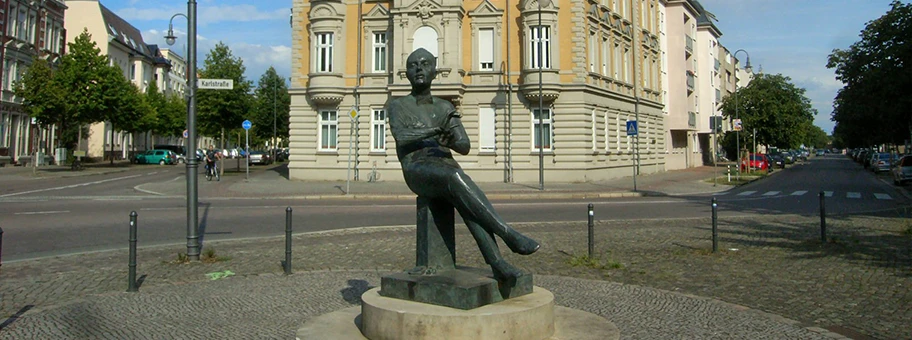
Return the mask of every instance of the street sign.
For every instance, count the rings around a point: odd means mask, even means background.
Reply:
[[[184,130],[183,133],[183,138],[189,138],[189,130]]]
[[[733,122],[733,130],[736,131],[742,131],[743,128],[741,119],[734,119]]]
[[[349,114],[352,119],[356,119],[357,118],[359,114],[357,110],[358,109],[352,108],[349,113]]]
[[[198,79],[197,83],[197,87],[200,89],[228,90],[233,89],[234,84],[232,79]]]
[[[249,130],[252,126],[252,124],[249,120],[245,120],[242,124],[242,126],[245,130]]]
[[[626,135],[629,136],[637,136],[638,134],[638,125],[636,120],[630,120],[626,122]]]

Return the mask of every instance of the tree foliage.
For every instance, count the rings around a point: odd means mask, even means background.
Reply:
[[[232,79],[234,83],[234,88],[230,90],[200,90],[196,91],[197,101],[197,115],[199,119],[199,128],[202,133],[209,135],[218,135],[223,131],[230,134],[232,130],[240,129],[242,123],[248,116],[252,102],[250,92],[252,85],[244,76],[246,69],[241,58],[234,56],[228,46],[220,42],[207,54],[203,68],[199,71],[201,78],[220,79]]]
[[[828,57],[827,67],[835,70],[837,79],[845,85],[837,93],[831,118],[835,121],[834,136],[841,146],[860,147],[888,143],[899,144],[912,135],[912,100],[904,91],[912,85],[912,23],[912,5],[894,0],[886,14],[867,23],[860,35],[860,40],[854,43],[847,49],[835,49]]]
[[[736,93],[724,99],[722,105],[723,116],[731,119],[738,118],[742,120],[743,130],[740,134],[741,146],[748,142],[753,143],[753,133],[756,129],[756,144],[788,149],[796,148],[807,142],[807,137],[813,128],[813,118],[816,112],[812,107],[810,101],[805,95],[805,90],[792,84],[790,78],[779,74],[771,75],[762,73],[754,76],[748,86],[738,89]],[[728,155],[737,155],[731,149]]]
[[[255,95],[252,108],[253,116],[252,122],[254,127],[250,130],[255,137],[256,144],[272,140],[273,134],[273,127],[275,124],[275,135],[281,140],[287,141],[289,136],[289,125],[290,97],[284,78],[277,74],[276,70],[271,66],[261,77],[255,90]]]

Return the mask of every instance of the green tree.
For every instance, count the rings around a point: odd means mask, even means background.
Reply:
[[[815,125],[811,125],[808,129],[808,135],[805,145],[812,147],[816,149],[822,149],[826,148],[830,143],[830,139],[827,135],[825,131],[821,128]]]
[[[240,128],[242,123],[248,116],[252,102],[250,92],[252,86],[251,82],[245,79],[244,74],[246,69],[241,58],[233,56],[228,46],[220,42],[207,54],[203,67],[199,73],[202,78],[219,79],[232,79],[234,83],[234,88],[230,90],[200,90],[196,91],[197,101],[197,115],[199,119],[199,128],[202,133],[208,135],[219,135],[223,136],[221,147],[225,146],[224,135]]]
[[[290,96],[284,78],[278,74],[274,68],[270,67],[261,77],[255,90],[255,95],[252,109],[253,113],[252,124],[258,128],[252,130],[258,143],[272,140],[273,136],[273,128],[275,125],[275,135],[281,140],[287,141],[289,136],[289,126]],[[271,147],[275,147],[270,143]]]
[[[847,49],[836,49],[828,56],[827,67],[835,70],[836,76],[845,86],[837,93],[831,118],[836,124],[834,136],[842,146],[857,147],[888,143],[897,144],[912,136],[912,112],[908,109],[912,104],[912,99],[903,91],[912,85],[912,10],[912,4],[894,0],[889,11],[882,16],[867,23],[860,35],[861,40],[854,43]]]
[[[76,140],[76,130],[72,128],[72,122],[65,114],[64,100],[65,96],[55,78],[55,72],[45,59],[35,59],[33,63],[25,73],[20,81],[14,83],[14,94],[23,99],[22,106],[24,111],[31,117],[36,118],[39,125],[55,125],[59,128],[57,136],[59,145],[68,145]]]
[[[812,108],[810,100],[805,96],[805,90],[792,84],[790,78],[782,75],[756,74],[748,86],[738,89],[736,93],[724,99],[722,105],[723,116],[730,118],[740,118],[744,129],[740,135],[742,146],[751,138],[749,142],[753,144],[753,133],[756,129],[756,144],[782,148],[796,148],[806,141],[809,127],[812,123],[816,111]]]

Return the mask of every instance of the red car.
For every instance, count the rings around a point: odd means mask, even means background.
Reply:
[[[765,154],[750,154],[748,158],[742,160],[741,166],[741,170],[744,171],[750,170],[753,171],[769,171],[771,163],[769,157]]]

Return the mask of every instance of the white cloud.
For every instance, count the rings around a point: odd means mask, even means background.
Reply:
[[[247,68],[247,77],[256,83],[265,71],[271,66],[275,68],[279,75],[287,78],[291,76],[290,72],[291,60],[291,47],[282,45],[274,46],[266,46],[257,44],[239,43],[234,43],[229,45],[234,55],[241,58]]]

